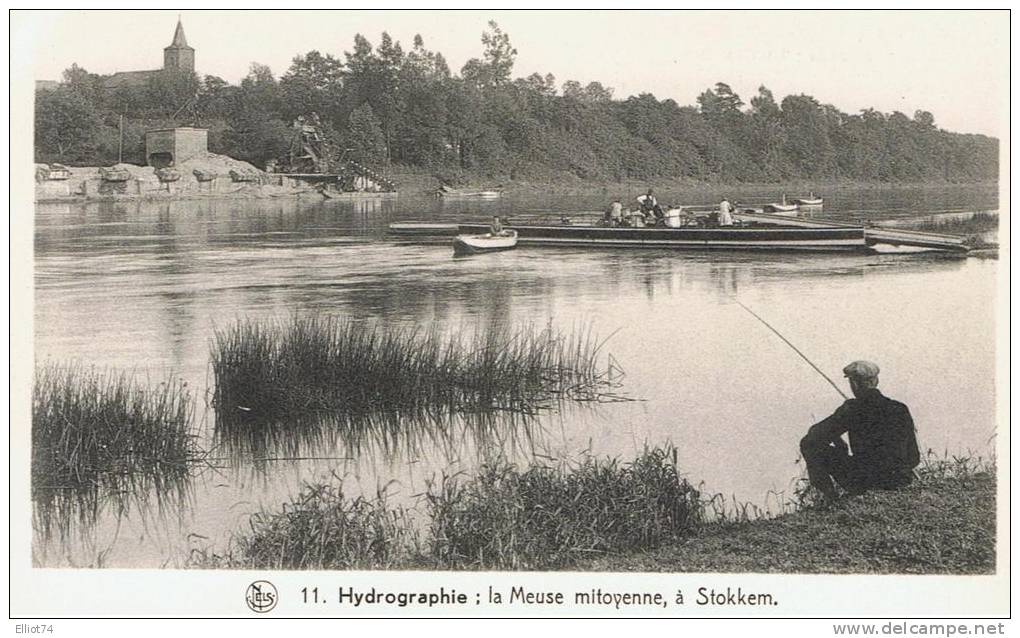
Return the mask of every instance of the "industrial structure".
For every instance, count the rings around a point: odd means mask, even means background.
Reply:
[[[369,192],[386,193],[395,191],[395,184],[376,171],[358,162],[344,157],[345,153],[325,136],[318,115],[313,112],[305,116],[299,116],[292,125],[294,131],[287,157],[267,163],[266,171],[284,176],[295,182],[311,183],[322,187],[323,191],[346,192]]]
[[[208,154],[208,130],[203,128],[181,127],[151,130],[145,133],[145,160],[147,165],[157,168],[164,168],[176,165],[196,157],[203,157]]]

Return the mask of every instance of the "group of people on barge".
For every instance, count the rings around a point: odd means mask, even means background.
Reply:
[[[737,208],[725,197],[719,204],[718,211],[705,214],[696,214],[690,210],[686,210],[676,203],[666,208],[659,204],[651,188],[645,194],[636,197],[637,206],[626,210],[619,197],[613,200],[603,219],[603,224],[612,227],[668,227],[675,228],[692,226],[701,227],[723,227],[736,225],[733,215]]]

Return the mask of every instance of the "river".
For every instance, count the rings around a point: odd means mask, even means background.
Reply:
[[[394,325],[470,330],[495,323],[589,329],[608,339],[605,349],[625,372],[620,389],[632,402],[564,405],[524,424],[500,419],[484,431],[464,422],[443,436],[409,427],[409,435],[355,443],[331,437],[302,442],[301,455],[329,459],[255,462],[230,458],[196,474],[179,506],[158,508],[138,505],[120,514],[113,505],[75,539],[35,538],[32,561],[38,566],[181,566],[192,548],[225,548],[253,511],[278,508],[307,482],[343,475],[346,493],[374,495],[383,486],[394,502],[411,505],[430,482],[462,470],[469,473],[492,454],[504,454],[519,463],[576,458],[584,452],[632,459],[645,445],[674,444],[683,473],[702,488],[773,510],[789,495],[802,470],[796,444],[808,426],[830,413],[842,401],[832,387],[768,330],[733,302],[737,297],[781,331],[840,384],[842,365],[860,357],[880,363],[882,391],[910,406],[924,451],[988,454],[995,431],[996,260],[927,254],[817,255],[530,248],[455,261],[450,245],[398,243],[384,233],[388,222],[412,219],[447,220],[546,210],[591,210],[605,207],[605,193],[580,198],[512,197],[489,202],[441,201],[420,197],[351,202],[286,199],[68,204],[39,204],[35,212],[34,328],[36,361],[78,362],[160,380],[173,373],[186,380],[197,398],[204,447],[214,444],[215,418],[206,403],[211,335],[239,318],[277,317],[313,311]],[[932,188],[844,189],[826,193],[826,215],[849,219],[882,219],[998,209],[995,187]],[[775,199],[775,192],[741,193],[740,201]],[[687,203],[708,202],[720,194],[708,192]]]

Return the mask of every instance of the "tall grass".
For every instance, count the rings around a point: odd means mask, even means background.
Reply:
[[[927,220],[914,226],[918,230],[963,235],[993,231],[999,228],[999,217],[997,213],[980,212],[964,218],[936,219]]]
[[[47,536],[53,523],[65,525],[76,515],[86,524],[111,494],[122,509],[127,505],[122,495],[152,490],[158,495],[180,490],[181,483],[189,477],[189,463],[197,457],[196,437],[193,431],[193,400],[185,382],[171,379],[153,386],[143,385],[130,375],[77,366],[52,364],[37,366],[34,377],[32,436],[32,489],[38,527]]]
[[[266,568],[354,568],[399,567],[528,569],[562,567],[602,554],[653,548],[667,541],[692,534],[703,519],[699,492],[678,475],[673,449],[647,449],[631,463],[589,457],[575,464],[537,465],[522,469],[502,461],[485,464],[475,478],[447,477],[424,494],[426,520],[418,524],[411,510],[388,507],[384,493],[373,499],[344,497],[341,486],[325,483],[310,485],[279,512],[260,512],[252,517],[249,530],[235,537],[228,555],[220,556],[205,551],[193,553],[192,564],[203,567]]]
[[[440,405],[456,409],[501,408],[526,410],[551,397],[595,398],[598,388],[607,382],[609,372],[598,369],[599,344],[588,331],[566,336],[548,327],[544,330],[497,328],[467,336],[444,337],[436,330],[385,328],[332,317],[296,316],[284,321],[241,321],[215,334],[211,357],[216,388],[214,398],[218,419],[275,418],[313,412],[341,412],[352,414]]]
[[[917,478],[922,482],[940,481],[950,479],[967,478],[984,474],[995,476],[997,471],[997,460],[993,449],[985,456],[972,451],[962,454],[951,454],[945,449],[941,456],[928,449],[917,469]]]
[[[306,485],[292,502],[284,505],[281,512],[260,511],[251,517],[249,532],[235,536],[229,556],[219,556],[197,551],[191,556],[192,563],[207,567],[298,569],[372,569],[396,566],[418,551],[418,533],[403,508],[390,508],[382,491],[373,499],[346,497],[340,480],[337,484],[322,483]]]
[[[569,565],[576,560],[598,554],[653,547],[693,532],[703,517],[699,492],[678,474],[674,449],[647,449],[631,463],[588,457],[576,465],[535,465],[523,470],[501,461],[483,466],[477,477],[470,481],[446,480],[427,497],[431,521],[432,557],[439,565],[520,569]]]

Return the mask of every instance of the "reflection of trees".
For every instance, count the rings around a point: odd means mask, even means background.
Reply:
[[[383,226],[379,221],[396,211],[397,201],[393,199],[323,200],[316,196],[258,199],[188,199],[147,201],[143,200],[73,204],[40,204],[36,215],[40,221],[35,230],[36,253],[40,255],[56,252],[71,252],[83,254],[101,254],[113,246],[123,249],[137,245],[145,250],[152,236],[175,239],[174,251],[188,252],[198,245],[236,245],[264,243],[271,234],[292,233],[303,238],[325,238],[340,235],[376,236]]]
[[[936,252],[908,254],[826,256],[785,252],[693,252],[683,252],[632,254],[621,270],[607,257],[592,254],[590,272],[598,273],[600,268],[617,275],[614,286],[619,287],[627,282],[642,289],[650,301],[658,294],[674,295],[690,291],[701,294],[708,293],[724,300],[773,281],[821,282],[849,277],[865,278],[894,272],[898,274],[927,272],[935,268],[960,268],[964,263],[957,255]],[[560,279],[550,294],[551,299],[563,295],[568,288],[573,296],[589,292],[597,293],[608,280],[594,276],[573,280]]]

